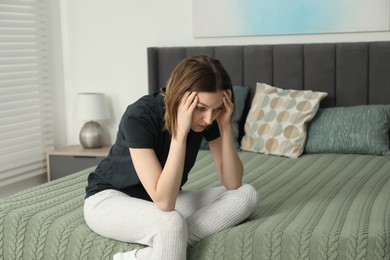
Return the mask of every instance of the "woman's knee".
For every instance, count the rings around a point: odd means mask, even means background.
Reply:
[[[155,225],[156,231],[161,234],[169,234],[170,237],[173,233],[174,234],[178,236],[187,238],[188,233],[187,228],[187,224],[185,219],[179,211],[175,210],[174,211],[166,212],[162,212],[162,210],[160,215],[156,218]]]
[[[257,206],[260,200],[259,195],[257,191],[252,185],[248,184],[243,184],[240,188],[236,190],[241,200],[242,205],[254,210]]]

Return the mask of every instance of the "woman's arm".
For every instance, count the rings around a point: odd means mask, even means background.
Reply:
[[[239,188],[242,184],[243,170],[243,165],[237,153],[233,139],[232,132],[231,119],[233,108],[233,104],[231,100],[231,93],[224,91],[224,110],[222,114],[217,119],[221,136],[214,140],[209,142],[209,146],[216,166],[216,170],[219,178],[223,185],[228,189],[235,189]]]
[[[145,189],[157,207],[164,211],[172,211],[174,208],[182,177],[183,172],[184,158],[186,147],[186,142],[181,142],[176,140],[172,140],[166,164],[163,169],[162,169],[159,161],[153,149],[130,149],[130,153],[139,178]]]
[[[209,142],[209,147],[213,157],[216,166],[216,170],[219,178],[222,184],[228,189],[235,189],[239,188],[242,184],[243,170],[243,165],[236,151],[231,132],[231,128],[229,131],[221,131],[221,137]]]
[[[186,143],[187,135],[191,126],[192,114],[198,100],[195,92],[191,93],[187,92],[183,97],[178,110],[178,127],[176,135],[172,137],[168,157],[163,169],[153,149],[129,149],[134,166],[140,180],[151,198],[158,208],[164,211],[170,211],[174,210],[175,205],[181,182],[184,166],[186,147]]]

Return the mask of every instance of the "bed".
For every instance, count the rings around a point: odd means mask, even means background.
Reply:
[[[181,59],[196,54],[206,54],[220,59],[231,76],[233,84],[238,90],[247,89],[248,94],[242,96],[240,114],[235,120],[237,127],[237,148],[245,167],[244,182],[251,183],[259,192],[261,199],[258,209],[251,217],[239,225],[222,231],[203,240],[188,249],[188,259],[386,259],[390,259],[390,157],[389,153],[390,103],[390,42],[357,42],[347,43],[178,47],[151,47],[147,49],[148,59],[149,92],[153,92],[164,86],[170,72]],[[0,259],[111,259],[114,253],[142,246],[107,239],[92,232],[84,223],[82,209],[87,175],[92,171],[92,167],[0,200]],[[257,123],[247,119],[259,114],[253,101],[258,101],[259,90],[265,87],[273,89],[263,98],[269,98],[268,94],[287,90],[307,94],[306,91],[326,94],[317,99],[311,114],[304,121],[300,130],[304,132],[303,145],[292,154],[278,154],[279,150],[272,146],[256,144],[261,133],[252,130]],[[185,190],[219,185],[214,173],[210,152],[205,148],[198,153],[197,162],[191,172]]]

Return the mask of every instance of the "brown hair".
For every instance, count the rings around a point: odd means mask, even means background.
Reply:
[[[204,92],[214,92],[226,90],[231,90],[232,94],[232,101],[234,102],[233,90],[231,80],[228,74],[222,65],[218,60],[205,55],[197,55],[195,56],[189,57],[181,61],[173,70],[167,83],[165,93],[163,93],[165,101],[165,113],[164,117],[165,123],[164,128],[170,132],[174,136],[176,135],[177,125],[177,112],[181,99],[185,92],[189,91]]]

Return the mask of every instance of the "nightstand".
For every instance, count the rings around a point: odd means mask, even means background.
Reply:
[[[109,152],[111,146],[106,146],[102,148],[94,149],[85,149],[78,145],[74,145],[51,151],[47,153],[47,177],[48,181],[54,180],[87,168],[89,167],[96,166]]]

